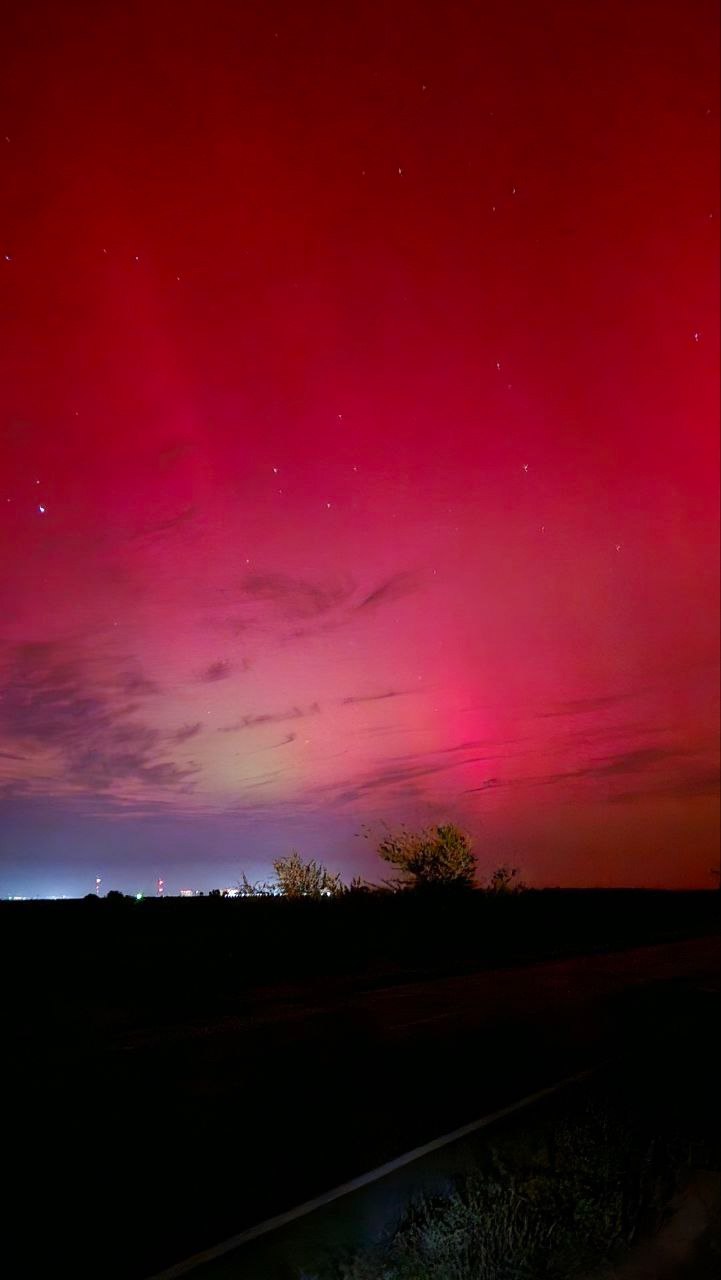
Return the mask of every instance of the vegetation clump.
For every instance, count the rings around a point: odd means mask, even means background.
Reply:
[[[566,1280],[596,1272],[599,1265],[616,1263],[633,1239],[641,1221],[658,1218],[674,1187],[674,1171],[684,1163],[684,1153],[669,1136],[659,1139],[599,1100],[592,1100],[579,1116],[559,1118],[550,1137],[534,1155],[520,1150],[492,1150],[489,1168],[458,1177],[447,1193],[416,1198],[397,1225],[374,1245],[329,1261],[327,1269],[315,1273],[312,1280],[540,1280]]]
[[[273,865],[279,892],[288,898],[310,898],[333,897],[343,892],[343,887],[339,873],[332,873],[321,863],[313,859],[305,861],[295,849],[289,855],[275,859]]]
[[[441,888],[469,889],[474,886],[476,875],[476,862],[469,837],[453,822],[429,827],[413,833],[402,827],[398,832],[388,832],[379,843],[378,853],[382,860],[394,866],[401,875],[393,882],[395,886],[429,890]]]

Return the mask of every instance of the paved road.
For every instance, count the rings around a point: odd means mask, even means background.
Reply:
[[[618,952],[586,956],[390,987],[317,1001],[311,1009],[274,1004],[272,1000],[254,1016],[255,1025],[273,1022],[280,1018],[288,1021],[341,1015],[357,1019],[381,1038],[396,1039],[463,1029],[480,1029],[492,1022],[553,1020],[567,1022],[575,1009],[592,1007],[600,1012],[600,1006],[611,997],[669,979],[714,977],[718,974],[721,957],[721,943],[718,938],[688,940]]]
[[[106,1278],[143,1276],[349,1179],[417,1145],[624,1048],[643,1027],[662,1022],[670,1004],[688,987],[714,983],[720,970],[721,951],[716,937],[352,993],[268,992],[256,1007],[204,1026],[185,1025],[126,1034],[82,1058],[64,1051],[42,1063],[38,1086],[63,1160],[48,1169],[58,1210],[88,1256],[87,1266],[76,1249],[73,1275],[98,1274],[93,1252],[107,1236],[108,1214],[133,1228],[119,1230],[102,1270]],[[68,1171],[66,1155],[72,1145],[78,1172]]]
[[[281,1027],[294,1041],[300,1032],[307,1045],[328,1019],[339,1019],[345,1028],[354,1024],[366,1034],[393,1041],[461,1029],[480,1029],[498,1021],[532,1021],[549,1017],[566,1021],[575,1007],[600,1009],[601,1003],[615,996],[670,979],[713,977],[719,970],[721,939],[714,937],[687,940],[484,971],[479,973],[376,986],[366,990],[338,987],[329,991],[320,984],[306,983],[293,988],[272,988],[252,994],[242,1014],[219,1018],[208,1024],[183,1024],[125,1032],[116,1047],[130,1051],[219,1038],[262,1037]]]

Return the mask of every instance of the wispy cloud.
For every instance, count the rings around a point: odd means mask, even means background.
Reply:
[[[117,678],[117,686],[121,691],[130,696],[137,697],[151,696],[159,693],[160,687],[156,682],[147,678],[138,670],[123,670]]]
[[[468,790],[485,789],[490,785],[497,787],[547,787],[586,782],[612,783],[626,778],[641,780],[625,792],[604,791],[604,799],[619,802],[645,796],[675,796],[679,798],[688,798],[694,795],[716,794],[719,786],[719,772],[700,762],[689,770],[689,763],[705,753],[703,748],[657,745],[620,752],[590,760],[577,766],[543,774],[515,775],[490,779],[480,787]]]
[[[349,577],[324,581],[314,581],[279,572],[246,575],[241,582],[239,599],[228,601],[233,611],[219,624],[235,634],[253,628],[280,625],[283,638],[287,641],[307,638],[350,625],[362,615],[398,600],[418,589],[421,580],[418,574],[401,570],[359,596],[358,585]]]
[[[638,697],[648,690],[642,689],[635,691],[570,700],[558,703],[552,710],[537,712],[538,718],[542,719],[583,715],[609,708]]]
[[[698,798],[718,798],[721,788],[719,769],[715,768],[704,768],[686,773],[671,780],[663,781],[660,785],[639,787],[622,792],[610,797],[612,803],[627,803],[644,799],[661,799],[686,800]]]
[[[32,749],[36,754],[53,759],[52,776],[44,781],[48,787],[70,784],[92,790],[103,790],[120,783],[145,786],[176,786],[198,773],[197,766],[179,766],[163,757],[160,732],[135,716],[138,707],[127,703],[127,668],[112,670],[113,660],[106,655],[103,662],[72,646],[55,643],[20,644],[5,651],[0,678],[2,685],[2,731],[5,743]],[[41,785],[42,780],[34,779],[33,785]],[[142,672],[136,679],[143,685]]]
[[[341,700],[341,705],[353,705],[380,702],[405,696],[418,691],[415,690],[389,690],[382,693],[350,696],[346,697]]]
[[[183,726],[171,734],[171,740],[177,743],[182,743],[197,736],[202,731],[203,727],[202,722],[199,721],[192,724],[188,724]]]
[[[684,757],[695,754],[693,750],[671,746],[640,747],[634,750],[592,760],[586,764],[574,769],[552,773],[536,779],[539,783],[546,784],[577,778],[601,779],[626,776],[645,772],[655,766]]]
[[[140,539],[160,535],[171,532],[181,526],[185,525],[195,518],[197,511],[196,506],[188,505],[173,515],[165,518],[147,522],[135,534],[136,539]]]
[[[496,757],[468,756],[451,759],[438,759],[440,753],[419,753],[389,761],[385,766],[367,773],[358,778],[350,778],[316,788],[314,794],[326,802],[335,806],[358,801],[380,791],[395,789],[410,790],[419,780],[479,764]]]
[[[305,580],[281,573],[247,575],[242,582],[242,591],[245,596],[257,601],[272,604],[286,617],[294,619],[321,617],[338,608],[352,598],[353,586],[346,582],[319,583]]]
[[[420,584],[419,575],[408,571],[401,571],[391,576],[381,583],[356,604],[356,610],[366,610],[396,601],[416,591]]]
[[[232,664],[227,660],[216,660],[204,669],[199,678],[203,683],[214,683],[229,678],[233,671]]]
[[[321,709],[318,701],[305,708],[296,706],[281,712],[268,712],[242,716],[238,721],[219,728],[217,732],[226,733],[231,733],[254,728],[291,721],[319,714]]]
[[[527,737],[513,737],[511,738],[466,740],[456,745],[448,747],[442,749],[443,754],[456,753],[486,748],[512,745],[519,742],[526,742],[532,740]],[[489,756],[488,758],[501,758]]]

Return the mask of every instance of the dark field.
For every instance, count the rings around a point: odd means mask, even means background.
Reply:
[[[505,899],[424,900],[410,895],[314,902],[212,899],[112,902],[0,904],[10,1085],[5,1089],[7,1162],[13,1185],[10,1217],[20,1254],[13,1276],[49,1274],[41,1255],[49,1247],[56,1268],[75,1276],[140,1277],[326,1189],[455,1126],[597,1061],[648,1043],[684,1045],[678,1021],[686,996],[716,979],[719,893],[545,892]]]

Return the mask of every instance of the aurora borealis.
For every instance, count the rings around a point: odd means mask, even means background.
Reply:
[[[348,875],[378,872],[362,825],[454,819],[474,834],[481,867],[513,858],[532,884],[708,885],[718,846],[718,14],[713,3],[379,4],[39,4],[32,0],[4,18],[0,104],[0,353],[2,484],[0,495],[0,892],[87,893],[98,874],[106,887],[209,886],[267,873],[271,858],[295,846]]]

